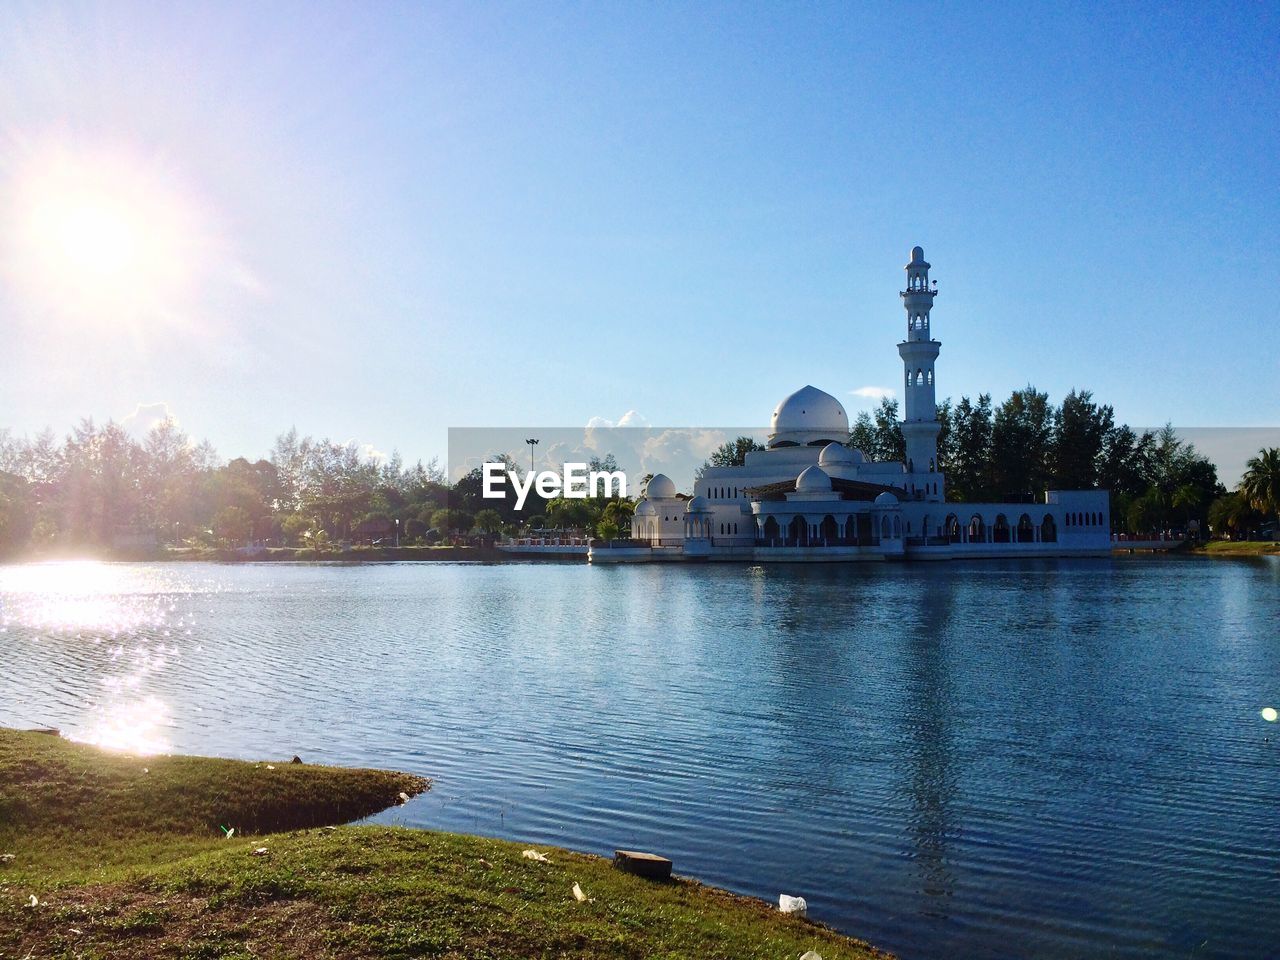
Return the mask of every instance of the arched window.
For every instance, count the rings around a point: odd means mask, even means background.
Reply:
[[[969,523],[969,540],[972,542],[985,542],[986,534],[984,521],[980,515],[974,514]]]
[[[1004,514],[998,514],[995,520],[992,529],[992,536],[993,542],[1000,543],[1008,543],[1011,539],[1011,533],[1009,524]]]
[[[926,382],[929,386],[933,384],[933,374],[931,369],[926,375]]]
[[[1040,528],[1042,542],[1056,542],[1056,527],[1053,516],[1046,514],[1043,519]]]
[[[890,537],[890,524],[888,516],[882,518],[881,527],[881,539],[887,539]]]
[[[893,519],[893,535],[895,539],[901,538],[901,523],[899,517],[895,516]]]
[[[820,537],[828,544],[836,544],[840,539],[840,530],[838,524],[833,515],[827,514],[823,519],[820,526]]]
[[[921,386],[924,384],[924,380],[923,371],[918,368],[916,372],[915,379],[915,386]]]
[[[1017,528],[1017,542],[1021,543],[1034,542],[1035,537],[1034,532],[1034,525],[1029,515],[1024,513],[1019,520]]]

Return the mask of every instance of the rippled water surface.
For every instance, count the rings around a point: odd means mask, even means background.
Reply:
[[[1280,955],[1280,728],[1259,713],[1280,703],[1280,561],[1144,560],[790,567],[519,565],[241,565],[49,564],[0,566],[0,725],[55,725],[71,736],[120,747],[396,767],[434,777],[434,791],[377,819],[602,851],[634,846],[671,854],[679,872],[774,900],[779,892],[805,895],[812,915],[907,957],[1255,957]]]

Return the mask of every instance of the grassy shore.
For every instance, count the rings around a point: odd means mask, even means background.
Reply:
[[[767,904],[685,880],[659,884],[624,874],[600,858],[539,846],[549,863],[523,857],[524,844],[404,828],[333,826],[380,810],[430,787],[421,777],[389,772],[184,757],[133,757],[109,754],[50,735],[0,729],[0,958],[170,957],[175,958],[462,958],[797,958],[811,949],[827,960],[886,956],[814,923],[781,914]],[[580,903],[573,894],[576,882],[589,899]]]
[[[1256,541],[1210,541],[1197,548],[1193,551],[1211,556],[1255,556],[1280,554],[1280,542]]]

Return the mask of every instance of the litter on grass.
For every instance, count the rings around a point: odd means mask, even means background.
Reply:
[[[532,849],[528,849],[523,851],[522,855],[524,858],[543,863],[549,863],[551,862],[544,854]]]
[[[573,895],[578,902],[587,902],[589,899],[580,886],[579,883],[575,882],[572,888]]]
[[[805,916],[807,912],[807,903],[803,897],[795,897],[784,894],[779,895],[779,910],[784,913]]]

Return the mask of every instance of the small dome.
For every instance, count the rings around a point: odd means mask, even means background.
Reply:
[[[924,255],[922,247],[917,245],[912,248],[910,255],[910,259],[913,264],[922,262],[924,259]]]
[[[808,493],[813,492],[830,492],[832,488],[829,475],[818,466],[810,466],[800,473],[796,482],[796,492]]]
[[[847,413],[836,398],[809,384],[780,401],[772,415],[769,442],[770,447],[789,444],[802,445],[816,444],[824,441],[842,443],[849,437],[849,423]]]
[[[646,498],[656,499],[672,498],[676,496],[676,489],[674,483],[664,474],[658,473],[651,478],[646,488]]]
[[[851,465],[856,462],[853,458],[854,451],[840,443],[831,443],[824,447],[819,456],[818,462],[820,466],[843,465]]]
[[[655,506],[647,500],[642,500],[637,506],[635,512],[636,516],[644,517],[657,516],[657,510]]]
[[[860,449],[854,448],[849,451],[852,463],[857,464],[861,464],[867,462],[867,457]]]
[[[686,513],[703,512],[709,512],[709,501],[702,495],[697,495],[686,504]]]
[[[890,492],[886,491],[878,495],[873,502],[877,505],[888,505],[893,506],[899,503],[898,498]]]

